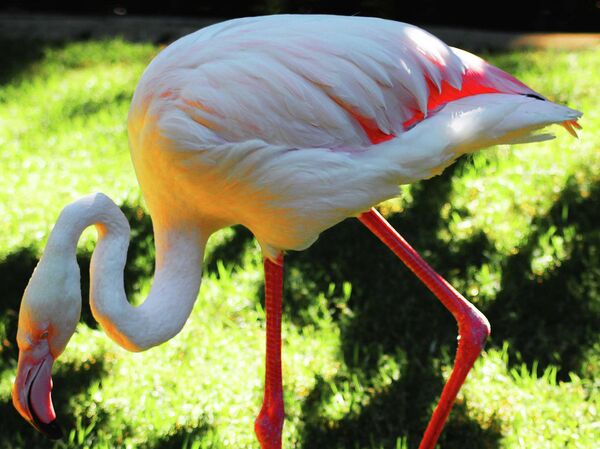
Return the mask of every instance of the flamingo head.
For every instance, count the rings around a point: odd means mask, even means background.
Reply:
[[[36,268],[25,291],[20,308],[17,337],[19,352],[17,374],[12,393],[13,403],[19,413],[37,429],[52,439],[59,439],[63,433],[57,423],[51,397],[52,383],[51,374],[53,362],[63,351],[74,332],[79,319],[81,308],[81,299],[79,269],[75,260],[67,263],[55,254],[50,254],[46,253]]]

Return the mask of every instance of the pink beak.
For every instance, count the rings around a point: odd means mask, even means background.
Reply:
[[[50,353],[47,342],[43,342],[30,350],[20,352],[18,363],[17,374],[12,393],[13,403],[18,412],[37,429],[52,439],[58,439],[62,437],[62,432],[56,420],[56,416],[51,398],[52,383],[51,372],[54,359]]]

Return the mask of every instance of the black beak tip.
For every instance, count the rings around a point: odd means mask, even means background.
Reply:
[[[35,374],[31,382],[27,396],[27,403],[29,411],[31,415],[31,424],[38,430],[50,439],[55,440],[61,439],[63,436],[63,432],[55,419],[48,423],[42,422],[36,414],[31,401],[31,390],[37,376],[39,372],[39,367],[38,370]]]
[[[61,439],[64,434],[56,419],[46,424],[37,421],[36,426],[40,432],[50,439],[55,440]]]

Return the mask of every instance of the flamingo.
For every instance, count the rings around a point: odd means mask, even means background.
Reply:
[[[210,234],[233,223],[247,226],[258,240],[264,256],[266,311],[266,367],[263,405],[254,424],[261,449],[280,449],[284,418],[280,336],[284,251],[307,249],[321,232],[348,217],[356,217],[417,275],[457,320],[459,340],[453,369],[418,448],[433,449],[460,388],[483,347],[491,329],[486,317],[431,268],[373,206],[398,194],[398,185],[436,176],[461,155],[497,144],[535,142],[555,137],[537,130],[559,123],[575,136],[580,112],[552,102],[508,74],[466,51],[449,47],[426,31],[408,24],[375,18],[316,15],[280,15],[238,19],[219,23],[183,37],[165,49],[148,65],[133,96],[128,121],[131,154],[136,174],[153,221],[156,246],[156,265],[153,285],[147,299],[135,308],[126,299],[123,275],[130,228],[121,210],[103,193],[92,194],[67,205],[60,214],[25,291],[20,309],[17,338],[19,357],[12,402],[22,416],[50,438],[61,436],[51,398],[51,369],[76,329],[81,309],[80,274],[76,259],[76,246],[83,229],[95,225],[99,236],[91,261],[90,305],[94,316],[113,341],[130,351],[142,351],[169,340],[183,328],[199,292],[204,248]]]

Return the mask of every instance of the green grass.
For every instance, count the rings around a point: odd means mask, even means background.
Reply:
[[[128,152],[126,118],[132,92],[143,70],[152,56],[158,50],[149,45],[132,45],[117,41],[72,44],[60,49],[47,49],[39,61],[23,69],[24,74],[0,88],[0,137],[2,176],[0,195],[0,215],[7,226],[0,235],[0,254],[4,254],[12,248],[30,245],[44,238],[63,204],[73,200],[83,192],[102,190],[121,203],[127,198],[138,198],[139,194]]]
[[[86,308],[78,331],[56,366],[54,398],[68,435],[65,440],[49,444],[15,413],[9,400],[17,356],[14,340],[19,298],[59,210],[71,200],[93,191],[103,191],[121,204],[134,227],[126,279],[129,291],[138,302],[149,289],[153,260],[151,229],[129,159],[125,123],[130,96],[144,68],[158,48],[111,40],[52,46],[0,42],[0,265],[3,295],[0,306],[0,448],[257,448],[252,423],[260,407],[263,372],[264,328],[261,257],[258,247],[244,228],[224,230],[211,238],[201,292],[192,316],[183,331],[169,343],[145,353],[131,354],[119,348],[98,329]],[[458,288],[487,314],[492,324],[492,338],[461,393],[439,445],[442,449],[594,448],[600,440],[600,338],[600,110],[600,49],[570,53],[542,51],[493,55],[489,58],[550,98],[584,111],[582,138],[574,140],[559,128],[556,141],[518,147],[491,149],[463,159],[438,178],[403,188],[403,197],[381,205],[391,222]],[[283,447],[370,449],[415,448],[453,361],[456,324],[428,292],[353,219],[325,233],[311,249],[287,256],[283,334],[286,416]],[[90,231],[79,246],[85,298],[88,280],[85,275],[95,236]]]

